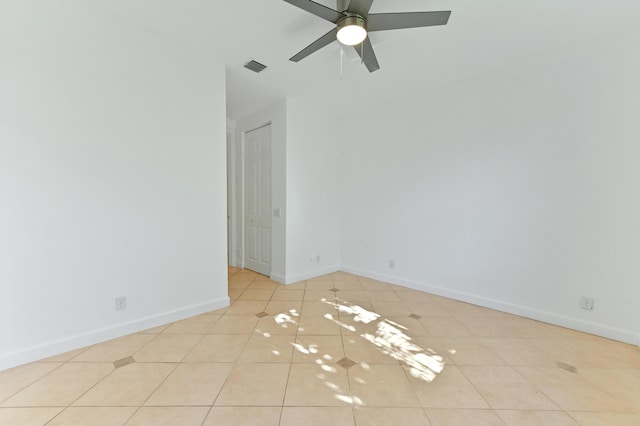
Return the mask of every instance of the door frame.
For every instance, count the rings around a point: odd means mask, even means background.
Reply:
[[[232,234],[231,243],[234,262],[232,266],[244,267],[244,133],[271,123],[271,153],[272,165],[271,176],[272,224],[271,231],[272,235],[271,252],[271,279],[285,284],[286,228],[287,213],[286,206],[286,145],[287,137],[286,114],[287,100],[283,99],[254,113],[239,118],[234,121],[234,138],[231,152],[232,158],[231,188],[232,218]],[[273,217],[273,210],[280,210],[280,217]]]

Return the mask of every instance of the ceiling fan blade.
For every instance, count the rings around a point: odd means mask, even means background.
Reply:
[[[345,17],[346,15],[323,5],[310,0],[285,0],[286,2],[298,7],[308,12],[326,20],[335,24],[341,19]]]
[[[351,0],[348,6],[348,11],[359,15],[363,17],[367,16],[371,7],[373,0]]]
[[[446,25],[448,21],[451,11],[439,11],[437,12],[420,12],[398,13],[370,14],[367,19],[367,29],[369,32],[374,31],[380,31],[431,26]]]
[[[371,74],[372,73],[380,68],[376,56],[369,38],[366,38],[363,43],[353,46],[354,48],[362,59],[365,65]]]
[[[301,60],[315,52],[325,46],[336,40],[337,28],[335,28],[330,31],[306,47],[298,53],[289,59],[290,61],[297,62]]]

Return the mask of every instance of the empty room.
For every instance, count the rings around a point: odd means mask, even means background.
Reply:
[[[409,0],[0,0],[0,426],[114,425],[640,425],[640,125],[640,5],[637,1]]]

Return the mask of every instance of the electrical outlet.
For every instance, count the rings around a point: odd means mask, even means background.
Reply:
[[[316,258],[316,263],[320,263],[320,255],[317,255]]]
[[[594,299],[592,298],[582,296],[580,302],[580,308],[586,310],[593,310]]]
[[[388,264],[388,266],[390,269],[394,269],[395,267],[395,262],[394,260],[390,260]]]
[[[122,296],[124,297],[119,297],[115,298],[115,309],[116,311],[125,310],[127,306],[127,301],[126,296]]]

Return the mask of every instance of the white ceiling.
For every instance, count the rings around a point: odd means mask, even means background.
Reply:
[[[473,75],[508,66],[525,65],[545,56],[560,54],[567,50],[587,48],[590,43],[635,30],[640,23],[640,0],[375,0],[371,13],[415,11],[452,10],[448,26],[372,33],[370,37],[382,69],[370,75],[351,47],[345,50],[342,79],[340,79],[340,45],[335,42],[298,63],[289,62],[290,57],[332,28],[331,24],[281,0],[89,0],[94,9],[126,20],[132,24],[206,58],[221,58],[227,66],[227,114],[233,119],[261,108],[284,97],[312,96],[314,101],[337,108],[354,108],[361,102],[389,102]],[[252,58],[270,67],[259,75],[244,69],[243,64]],[[319,0],[322,4],[335,8],[335,0]],[[337,96],[348,101],[336,103]]]

